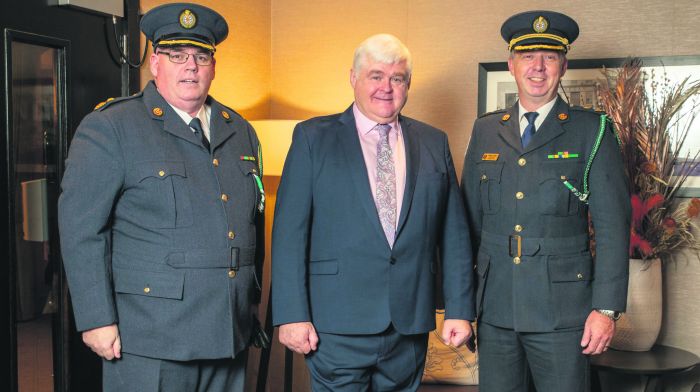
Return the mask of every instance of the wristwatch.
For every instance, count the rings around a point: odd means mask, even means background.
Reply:
[[[621,317],[622,313],[617,311],[602,309],[595,309],[597,312],[609,318],[614,321],[616,321]]]

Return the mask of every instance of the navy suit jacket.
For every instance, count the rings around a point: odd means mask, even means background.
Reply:
[[[442,264],[443,291],[447,318],[473,320],[472,259],[465,212],[446,135],[442,131],[407,117],[399,117],[406,149],[406,183],[393,250],[389,245],[381,227],[371,189],[351,106],[344,113],[311,119],[297,125],[286,161],[278,194],[273,231],[272,258],[272,299],[274,325],[311,320],[319,332],[342,334],[370,334],[382,332],[391,324],[402,334],[425,333],[435,328],[435,286],[438,263]]]

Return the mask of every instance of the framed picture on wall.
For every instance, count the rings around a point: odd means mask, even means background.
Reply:
[[[597,94],[597,87],[605,78],[603,69],[614,69],[620,67],[626,58],[607,58],[605,59],[580,59],[568,60],[568,68],[562,80],[562,87],[558,93],[572,105],[596,109],[602,109]],[[508,70],[507,62],[479,63],[478,78],[478,104],[477,113],[480,115],[487,112],[508,108],[515,104],[518,98],[517,87],[514,79]],[[672,56],[668,57],[642,57],[643,71],[658,80],[665,76],[672,86],[690,76],[690,81],[700,80],[700,56]],[[694,109],[696,113],[683,116],[685,121],[696,117],[691,126],[679,156],[684,157],[688,156],[693,157],[700,151],[700,113],[697,113],[700,103],[700,98],[686,104],[684,108],[686,112]],[[700,165],[690,175],[677,195],[682,197],[700,196]],[[655,94],[652,85],[648,82],[647,94]]]

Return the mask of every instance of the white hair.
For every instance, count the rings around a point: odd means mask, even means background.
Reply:
[[[390,34],[377,34],[368,38],[359,45],[354,53],[353,68],[354,73],[358,75],[361,69],[366,63],[368,59],[386,64],[396,64],[405,61],[409,79],[412,71],[412,60],[411,55],[407,47],[396,37]]]

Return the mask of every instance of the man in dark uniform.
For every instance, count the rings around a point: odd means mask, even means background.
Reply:
[[[253,328],[255,307],[258,302],[264,246],[263,214],[264,198],[258,138],[250,125],[237,113],[207,95],[215,73],[214,47],[227,37],[228,24],[217,12],[202,6],[181,3],[160,6],[145,14],[140,27],[154,47],[149,66],[154,78],[141,93],[100,104],[95,111],[84,118],[73,139],[62,184],[59,211],[62,251],[74,309],[76,324],[88,346],[103,359],[103,383],[105,391],[243,391],[247,350]]]
[[[501,32],[511,51],[508,65],[518,87],[519,100],[513,107],[481,116],[475,123],[464,165],[462,185],[467,204],[472,243],[477,251],[477,303],[480,374],[480,392],[526,391],[530,372],[538,392],[586,391],[590,388],[588,378],[589,356],[605,352],[614,333],[616,320],[626,304],[630,206],[620,153],[615,135],[604,115],[568,105],[557,94],[559,83],[567,68],[566,52],[578,35],[578,24],[566,15],[545,11],[531,11],[512,16],[503,24]],[[596,248],[594,260],[589,249],[589,215],[595,230]]]

